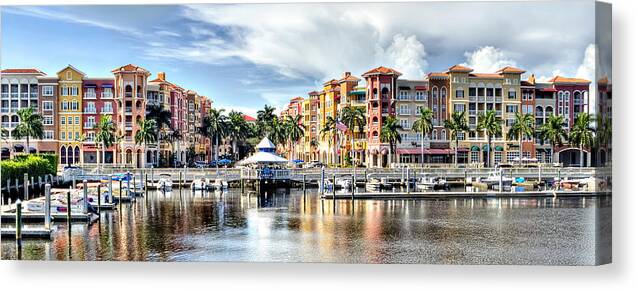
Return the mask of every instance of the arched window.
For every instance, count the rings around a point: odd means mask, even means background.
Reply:
[[[132,86],[128,85],[126,85],[125,88],[125,97],[132,97]]]
[[[375,139],[376,138],[378,137],[378,132],[377,131],[373,131],[372,135]]]
[[[378,99],[378,92],[377,88],[373,88],[372,91],[373,100],[374,99]]]
[[[432,132],[432,140],[438,140],[438,136],[437,136],[438,134],[437,129],[434,129]]]
[[[389,91],[387,87],[383,87],[385,88],[382,88],[381,92],[382,96],[382,99],[389,99]]]
[[[80,149],[78,145],[77,147],[76,145],[75,150],[74,158],[76,162],[80,161]]]
[[[446,87],[442,87],[440,93],[441,98],[443,101],[446,97],[447,93]]]
[[[547,116],[555,114],[554,113],[554,111],[552,106],[547,106],[545,111],[546,111],[545,115]]]
[[[433,99],[435,104],[436,102],[437,104],[438,96],[438,89],[437,87],[433,87],[432,94]]]
[[[73,164],[75,162],[73,158],[73,149],[70,145],[67,149],[67,160],[68,164]]]
[[[375,124],[379,123],[378,122],[378,117],[376,116],[375,115],[372,119],[372,123]]]
[[[67,155],[66,148],[67,147],[63,146],[60,149],[60,163],[64,165],[65,164],[67,163]]]
[[[536,106],[535,110],[536,116],[541,117],[545,116],[544,115],[544,110],[542,106]]]
[[[440,136],[440,140],[446,140],[446,131],[447,130],[443,129],[442,128]]]

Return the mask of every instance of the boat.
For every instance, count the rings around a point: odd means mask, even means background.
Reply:
[[[228,187],[228,182],[225,180],[218,178],[212,183],[212,188],[216,191],[227,191]]]
[[[201,190],[206,190],[211,189],[213,188],[213,184],[211,184],[210,180],[204,176],[196,176],[193,180],[190,186],[192,191]]]
[[[333,183],[330,179],[324,179],[323,184],[323,191],[325,192],[332,191],[333,189],[334,184]]]
[[[420,191],[437,190],[449,190],[450,187],[445,178],[440,177],[432,176],[428,174],[422,174],[422,177],[417,181],[415,185],[416,189]]]
[[[486,184],[489,189],[499,190],[500,188],[500,183],[502,183],[503,190],[510,189],[512,185],[513,181],[513,179],[509,177],[504,176],[502,172],[503,171],[497,170],[489,173],[488,177],[483,179],[480,179],[479,182]]]
[[[346,177],[342,177],[344,178],[337,178],[336,180],[336,184],[337,188],[344,189],[342,190],[347,190],[351,189],[352,184],[352,180]]]
[[[577,191],[591,191],[593,192],[607,190],[607,183],[605,180],[595,177],[586,177],[588,178],[576,179],[571,179],[567,178],[563,179],[559,182],[560,189],[566,190]]]
[[[172,179],[170,175],[168,174],[161,174],[160,173],[159,178],[157,189],[164,191],[171,191],[172,189]]]
[[[381,190],[385,189],[389,189],[389,185],[387,181],[386,177],[375,178],[373,177],[368,177],[367,182],[365,186],[366,191],[371,192],[378,192]]]

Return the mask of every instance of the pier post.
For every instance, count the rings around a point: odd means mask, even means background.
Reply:
[[[302,187],[304,195],[305,195],[306,189],[306,174],[303,174],[302,177]]]
[[[98,214],[101,214],[101,184],[98,184],[97,189],[97,193],[98,199],[97,197],[98,203],[98,210],[97,208]],[[100,218],[101,218],[101,215],[97,217]]]
[[[122,180],[120,177],[119,182],[119,202],[121,206],[122,200]]]
[[[74,174],[72,177],[72,188],[75,189],[76,189],[76,178]]]
[[[542,172],[541,165],[538,165],[538,188],[542,180]]]
[[[22,203],[20,199],[18,198],[16,202],[16,225],[15,236],[16,242],[19,247],[21,247],[22,241]]]
[[[499,182],[499,192],[503,192],[503,176],[504,174],[502,169],[500,169]]]
[[[69,232],[70,233],[71,218],[71,198],[71,191],[67,191],[67,219],[69,227]],[[69,234],[69,236],[71,235]]]
[[[137,188],[136,179],[135,175],[132,176],[133,180],[133,196],[136,196],[137,194]],[[130,192],[130,189],[129,190]]]
[[[182,171],[179,171],[179,174],[178,187],[181,193],[181,187],[182,177],[182,173],[183,175]]]
[[[325,172],[325,168],[323,165],[321,168],[321,174],[319,186],[319,192],[322,194],[320,195],[324,195],[325,190],[324,187]]]
[[[148,191],[148,174],[146,173],[145,172],[144,188],[144,195],[146,198]]]
[[[409,194],[410,194],[410,169],[408,168],[406,168],[406,193]]]
[[[357,177],[356,168],[354,168],[353,175],[353,179],[352,192],[355,193],[357,188]]]
[[[151,165],[151,182],[154,186],[155,185],[154,182],[155,184],[154,179],[154,165]]]
[[[109,194],[109,203],[113,203],[113,182],[112,178],[113,178],[112,174],[110,175],[109,176],[109,190],[108,188]]]
[[[87,179],[83,180],[83,199],[82,210],[83,214],[87,214],[88,212],[88,196]]]
[[[48,184],[45,184],[45,192],[44,213],[44,226],[46,230],[50,230],[51,222],[51,184],[46,183]]]
[[[467,181],[467,169],[465,168],[463,172],[464,173],[463,186],[465,189],[466,191]]]
[[[333,174],[332,185],[332,190],[333,206],[334,211],[336,208],[336,174]]]
[[[127,172],[126,176],[124,177],[126,177],[127,191],[127,195],[130,199],[131,196],[130,187],[130,181],[131,183],[130,178],[130,172]]]
[[[35,187],[34,178],[32,175],[30,178],[30,185],[31,191],[32,191],[36,190],[33,188]],[[34,196],[35,198],[35,194],[34,192]]]
[[[558,168],[557,175],[557,181],[556,190],[560,190],[561,174],[561,169]]]
[[[28,173],[24,173],[23,188],[24,186],[24,198],[23,198],[26,202],[29,199],[28,194],[29,193],[28,186]],[[17,187],[17,182],[16,185]]]
[[[355,175],[352,175],[351,178],[352,184],[351,195],[351,199],[354,200],[354,190],[356,186],[355,185]]]

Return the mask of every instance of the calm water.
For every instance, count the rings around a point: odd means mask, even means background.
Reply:
[[[52,241],[30,240],[24,241],[22,259],[37,260],[202,261],[315,262],[372,263],[495,264],[555,264],[578,265],[595,263],[595,245],[610,246],[610,236],[596,236],[601,230],[610,231],[611,198],[543,198],[415,200],[395,200],[337,201],[335,210],[331,200],[321,200],[316,193],[308,193],[305,199],[302,192],[276,193],[260,199],[234,190],[223,195],[212,193],[192,193],[185,190],[180,196],[178,192],[170,194],[152,193],[132,204],[123,204],[122,209],[103,213],[101,223],[72,225],[70,241],[66,224],[59,224]],[[16,259],[15,241],[2,241],[2,259]],[[598,252],[598,257],[611,255]]]

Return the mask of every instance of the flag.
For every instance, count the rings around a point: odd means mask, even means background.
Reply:
[[[339,130],[344,132],[348,130],[348,127],[344,124],[339,121],[339,122],[336,123],[336,128]]]

